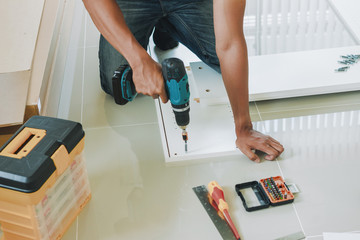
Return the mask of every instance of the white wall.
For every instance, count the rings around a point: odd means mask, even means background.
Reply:
[[[53,2],[57,2],[56,16],[53,28],[52,40],[49,46],[48,55],[45,65],[40,58],[39,65],[43,64],[44,69],[38,73],[38,77],[33,76],[32,80],[38,80],[41,74],[43,74],[43,80],[40,91],[37,87],[38,83],[37,81],[32,82],[33,86],[33,89],[40,92],[41,111],[41,115],[51,116],[56,117],[58,109],[64,78],[65,68],[69,51],[69,47],[73,23],[75,4],[82,4],[82,2],[78,0],[47,0],[47,2],[52,2],[50,6],[53,12],[55,6]],[[28,101],[32,101],[36,100],[36,94],[34,94],[33,99],[28,98]],[[44,56],[46,53],[44,50]]]
[[[245,35],[248,43],[248,47],[249,55],[259,55],[298,51],[303,51],[357,45],[359,42],[354,33],[350,28],[355,28],[349,25],[349,21],[344,21],[343,14],[348,19],[349,14],[351,15],[350,9],[357,9],[355,1],[360,2],[356,0],[339,1],[335,0],[253,0],[247,2],[244,24]],[[352,18],[353,21],[359,23],[359,18]],[[338,12],[339,8],[345,11]],[[353,11],[353,15],[358,12]],[[349,1],[353,2],[351,5]]]

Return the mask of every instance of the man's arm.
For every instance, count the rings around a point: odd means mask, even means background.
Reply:
[[[160,96],[163,102],[167,102],[167,97],[164,86],[164,82],[161,70],[161,66],[152,59],[141,45],[137,41],[127,26],[121,10],[114,0],[83,0],[84,4],[97,28],[109,43],[118,51],[122,54],[129,63],[133,71],[133,79],[137,92],[155,97]]]
[[[269,136],[264,135],[254,130],[253,129],[249,112],[248,83],[248,62],[247,49],[245,39],[243,32],[243,20],[246,0],[214,0],[214,21],[216,41],[216,51],[220,61],[222,75],[231,105],[234,116],[235,124],[235,129],[237,138],[236,143],[237,147],[250,159],[257,162],[261,162],[259,158],[252,150],[260,150],[268,155],[264,158],[268,160],[273,160],[283,152],[283,147],[280,143]]]

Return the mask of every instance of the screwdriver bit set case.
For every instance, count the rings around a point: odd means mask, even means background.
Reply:
[[[288,186],[280,175],[275,177],[265,178],[260,180],[259,182],[255,181],[243,183],[235,185],[235,189],[237,193],[241,199],[246,210],[249,212],[266,208],[270,206],[276,206],[291,203],[294,201],[294,194],[290,191]]]

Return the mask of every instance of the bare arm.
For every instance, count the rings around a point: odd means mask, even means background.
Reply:
[[[162,77],[161,69],[160,65],[153,60],[137,41],[127,26],[121,10],[116,3],[115,0],[83,0],[84,4],[97,28],[110,44],[118,51],[122,54],[129,63],[133,70],[133,79],[138,92],[155,97],[160,96],[163,102],[167,102],[167,96],[164,87],[164,81]]]
[[[249,112],[248,83],[248,63],[247,48],[243,31],[243,20],[246,0],[214,0],[214,21],[216,41],[216,49],[220,62],[221,69],[224,82],[233,111],[235,122],[235,129],[237,138],[236,143],[237,147],[250,159],[259,163],[260,160],[258,156],[251,151],[253,150],[260,150],[267,153],[266,160],[273,160],[283,152],[283,146],[278,142],[272,138],[264,135],[254,130],[253,129]]]

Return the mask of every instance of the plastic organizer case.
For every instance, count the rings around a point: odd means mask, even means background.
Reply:
[[[60,239],[76,218],[91,197],[91,193],[83,155],[84,143],[84,133],[81,124],[66,120],[39,116],[35,116],[28,120],[0,150],[0,224],[3,235],[1,240],[51,240]]]
[[[281,176],[272,177],[263,179],[262,178],[259,182],[255,181],[243,183],[235,185],[235,190],[241,199],[245,208],[249,212],[266,208],[270,206],[276,206],[285,204],[290,203],[294,201],[294,195],[289,189],[285,182]]]

